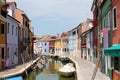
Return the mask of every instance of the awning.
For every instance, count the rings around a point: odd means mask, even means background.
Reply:
[[[111,47],[104,49],[104,55],[107,56],[113,56],[120,57],[120,44],[116,44],[118,45],[115,45]]]
[[[15,76],[17,77],[13,77],[5,79],[6,80],[23,80],[22,76]]]

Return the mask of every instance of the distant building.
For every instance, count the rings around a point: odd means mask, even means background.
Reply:
[[[68,41],[68,32],[63,32],[61,35],[61,41],[63,45],[62,46],[62,51],[61,55],[63,55],[68,56],[69,54]]]
[[[46,35],[42,37],[35,43],[37,45],[35,45],[38,53],[36,54],[40,55],[38,54],[47,55],[49,54],[49,44],[50,46],[49,41],[51,40],[51,36],[50,35]]]
[[[55,55],[61,55],[62,51],[62,45],[63,45],[61,41],[61,37],[57,37],[55,41]]]
[[[78,50],[78,27],[75,27],[75,28],[69,31],[68,32],[68,41],[69,45],[68,43],[69,52],[70,57],[71,56],[75,56],[77,54]]]
[[[50,40],[49,41],[49,53],[51,54],[55,54],[55,44],[56,36],[52,36]]]

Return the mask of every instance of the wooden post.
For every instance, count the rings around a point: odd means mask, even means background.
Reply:
[[[95,68],[92,76],[91,80],[94,80],[97,72],[100,61],[101,61],[102,55],[100,55]]]
[[[27,69],[26,68],[24,60],[22,53],[21,56],[22,60],[25,70],[26,76],[28,77]]]

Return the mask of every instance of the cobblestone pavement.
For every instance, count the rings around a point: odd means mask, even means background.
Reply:
[[[77,78],[79,80],[91,80],[95,67],[95,63],[94,65],[92,62],[82,59],[79,57],[69,57],[75,62],[76,66]],[[110,80],[110,78],[104,74],[103,74],[98,70],[96,75],[95,80]]]

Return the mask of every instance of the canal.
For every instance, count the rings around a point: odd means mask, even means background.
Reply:
[[[64,65],[65,63],[64,64],[58,60],[55,60],[51,58],[48,58],[46,64],[45,64],[43,69],[42,70],[34,71],[29,72],[29,76],[26,78],[23,79],[26,80],[76,80],[76,77],[75,76],[69,77],[60,76],[58,73],[58,69]]]

